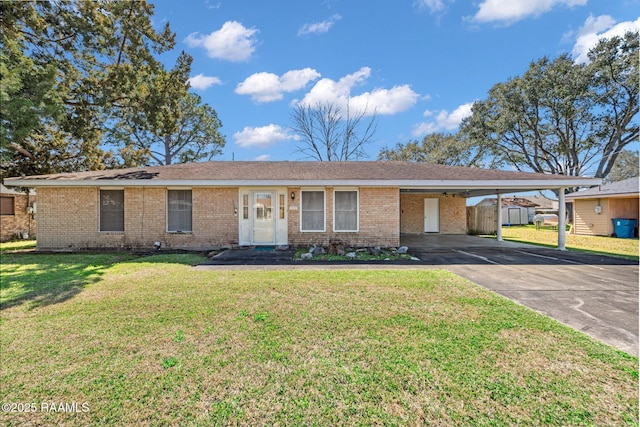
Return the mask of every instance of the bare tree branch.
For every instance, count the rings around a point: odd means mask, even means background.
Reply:
[[[373,141],[377,125],[375,113],[368,118],[366,109],[352,115],[348,105],[345,114],[336,104],[328,102],[312,105],[297,105],[291,114],[292,124],[291,129],[300,139],[296,151],[308,158],[320,161],[347,161],[356,160],[367,157],[366,146]]]

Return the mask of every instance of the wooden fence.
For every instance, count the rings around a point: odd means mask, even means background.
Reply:
[[[496,206],[468,206],[466,211],[467,217],[467,233],[472,235],[487,234],[496,234],[497,230],[496,226],[497,220]]]

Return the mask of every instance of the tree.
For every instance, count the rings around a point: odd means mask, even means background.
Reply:
[[[639,151],[623,150],[618,156],[610,172],[604,182],[616,182],[631,178],[640,176],[639,157]]]
[[[298,149],[305,157],[320,161],[346,161],[355,160],[367,157],[365,147],[372,142],[377,126],[375,113],[367,118],[367,110],[365,109],[352,115],[348,105],[344,114],[339,106],[332,102],[320,103],[313,105],[299,105],[295,107],[291,115],[293,123],[292,129],[299,138]]]
[[[600,42],[590,53],[591,64],[575,64],[568,55],[563,55],[554,60],[544,58],[532,64],[524,75],[496,85],[490,90],[488,99],[474,103],[472,115],[463,121],[461,132],[477,145],[490,148],[494,156],[520,170],[576,176],[592,174],[598,177],[606,177],[622,149],[638,137],[638,124],[633,119],[638,112],[638,32]]]
[[[118,146],[120,155],[124,163],[128,167],[153,164],[164,165],[197,161],[205,159],[210,160],[215,156],[221,153],[221,149],[225,144],[225,138],[219,133],[219,129],[222,125],[215,110],[206,104],[202,104],[201,99],[198,95],[189,93],[179,99],[174,109],[164,109],[158,115],[159,119],[156,123],[148,117],[145,112],[129,112],[116,122],[115,126],[110,130],[108,139],[112,145]]]
[[[0,65],[3,81],[1,117],[0,163],[2,176],[25,174],[34,172],[47,173],[102,168],[110,155],[99,148],[105,121],[115,109],[136,107],[141,78],[160,72],[164,67],[153,57],[174,47],[175,38],[168,25],[157,33],[151,22],[154,7],[144,1],[129,2],[69,0],[52,2],[29,1],[0,3],[2,43]]]
[[[598,165],[595,176],[605,178],[616,162],[616,158],[628,144],[638,140],[640,126],[637,117],[639,110],[638,98],[639,94],[639,67],[640,62],[639,45],[639,33],[627,32],[624,37],[615,37],[603,40],[593,49],[589,53],[590,64],[588,68],[589,74],[593,76],[593,84],[596,100],[596,119],[598,124],[597,137],[605,142],[601,160]]]
[[[435,164],[475,167],[492,167],[496,165],[485,163],[485,150],[480,146],[474,146],[469,139],[462,138],[457,134],[451,134],[433,133],[424,137],[421,143],[414,141],[403,144],[399,143],[392,149],[386,147],[381,150],[378,156],[378,160],[383,160],[388,161],[392,160],[421,162]]]

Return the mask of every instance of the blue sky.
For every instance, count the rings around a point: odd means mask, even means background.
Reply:
[[[298,104],[330,101],[344,108],[348,101],[352,111],[366,107],[368,112],[377,111],[377,130],[374,143],[369,146],[369,160],[375,160],[381,148],[422,138],[430,132],[455,132],[474,101],[484,99],[492,86],[524,73],[532,60],[568,53],[578,62],[586,60],[586,52],[600,38],[640,28],[640,0],[312,0],[155,0],[154,24],[160,28],[167,20],[176,34],[176,49],[162,57],[170,68],[181,49],[193,56],[191,88],[218,112],[227,142],[221,160],[305,160],[296,150],[296,141],[290,129],[292,108]]]

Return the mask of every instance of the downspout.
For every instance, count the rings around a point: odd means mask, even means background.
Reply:
[[[559,188],[558,201],[558,250],[562,251],[566,251],[566,211],[565,192],[566,188]]]
[[[502,197],[500,193],[498,193],[497,196],[497,216],[496,214],[497,222],[496,226],[497,234],[497,241],[501,242],[502,240],[503,242],[502,231]]]

